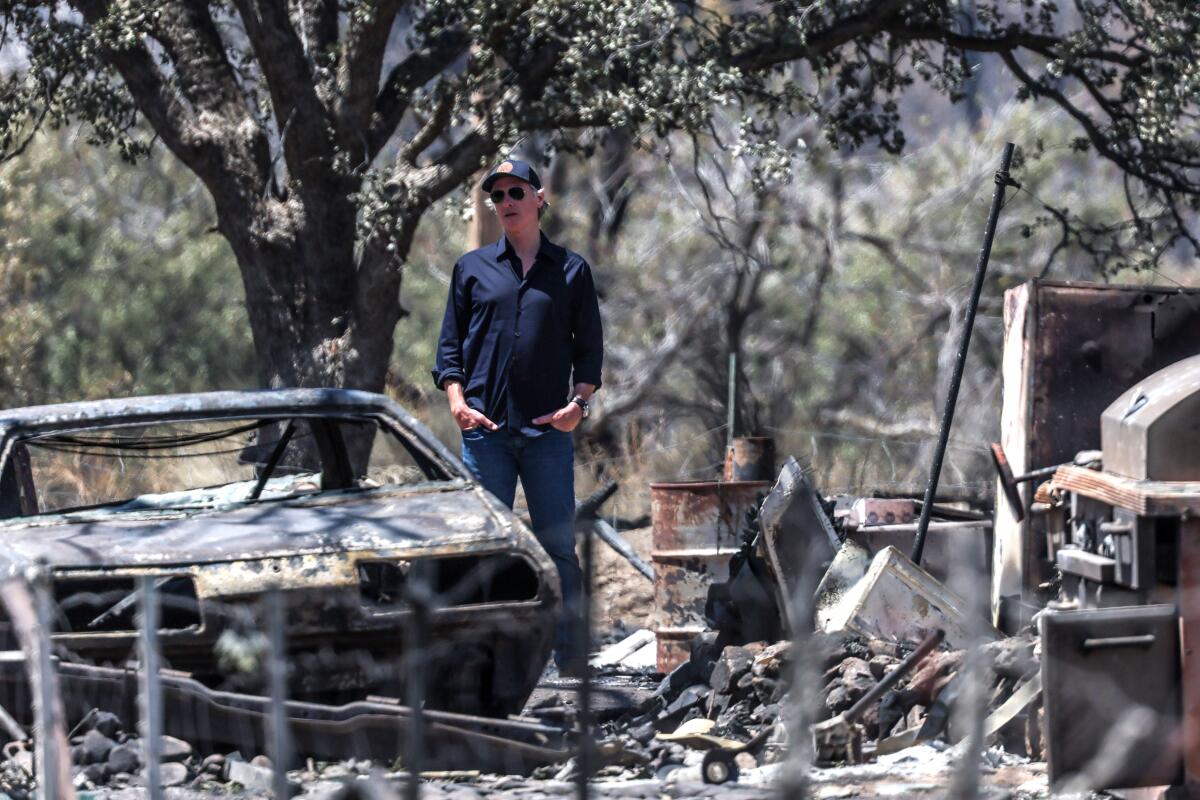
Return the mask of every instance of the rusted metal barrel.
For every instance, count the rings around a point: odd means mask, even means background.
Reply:
[[[771,481],[776,477],[775,460],[775,443],[772,437],[735,437],[726,452],[723,473],[723,480],[728,482],[737,481]]]
[[[771,486],[771,481],[755,481],[651,483],[652,551],[655,573],[657,664],[659,671],[668,672],[688,658],[691,639],[705,629],[704,607],[709,585],[728,580],[729,560],[738,549],[748,511]]]

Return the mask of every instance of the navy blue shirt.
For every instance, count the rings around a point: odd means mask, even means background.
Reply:
[[[551,429],[548,424],[534,425],[531,420],[563,407],[571,397],[574,383],[601,385],[602,327],[590,265],[578,254],[550,242],[543,233],[535,262],[524,278],[520,260],[506,238],[464,255],[455,265],[432,376],[440,389],[449,378],[462,382],[467,404],[500,426],[529,436]]]

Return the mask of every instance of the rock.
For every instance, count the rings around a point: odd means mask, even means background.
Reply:
[[[913,694],[913,703],[925,706],[930,706],[960,666],[965,655],[965,651],[935,651],[922,660],[908,682],[908,690]]]
[[[1015,636],[988,643],[982,648],[994,672],[1001,677],[1017,680],[1027,678],[1038,670],[1039,663],[1035,656],[1035,640],[1030,637]]]
[[[791,647],[791,641],[782,641],[767,647],[755,657],[751,669],[755,676],[777,678],[790,657]]]
[[[734,760],[740,770],[750,770],[758,767],[758,763],[754,756],[747,752],[737,753]]]
[[[650,723],[645,723],[631,730],[630,735],[636,741],[644,745],[653,740],[656,733],[655,727]]]
[[[722,651],[713,668],[708,685],[718,694],[731,694],[742,676],[749,672],[755,660],[751,651],[747,648],[735,646],[727,646]]]
[[[221,774],[226,758],[223,754],[215,753],[204,758],[201,764],[201,771],[213,774]]]
[[[102,785],[107,782],[110,776],[111,772],[106,763],[92,763],[83,769],[82,774],[87,780],[96,785]]]
[[[880,680],[900,663],[900,659],[889,655],[881,655],[874,655],[868,662],[871,672],[876,681]]]
[[[762,705],[756,707],[750,712],[750,716],[753,721],[760,723],[772,723],[779,718],[780,705],[777,702],[772,704]]]
[[[184,741],[171,736],[163,735],[160,739],[160,746],[161,750],[160,757],[163,762],[180,762],[185,760],[193,754],[193,749],[191,745]]]
[[[665,719],[683,715],[688,711],[699,705],[708,697],[709,691],[708,686],[701,684],[696,684],[685,689],[674,702],[667,706],[659,717]]]
[[[253,757],[249,763],[255,766],[262,767],[268,769],[272,769],[273,765],[270,758],[265,755],[261,754]],[[352,762],[348,765],[350,769],[353,769],[353,760],[350,761]]]
[[[78,765],[83,765],[87,763],[87,754],[85,749],[80,745],[76,745],[71,748],[71,755],[72,763]]]
[[[261,765],[242,761],[226,761],[226,780],[240,784],[248,789],[259,791],[272,791],[274,774],[272,769]],[[296,782],[288,779],[289,795],[293,796],[301,791],[300,785]]]
[[[115,739],[118,734],[123,730],[123,724],[119,717],[111,712],[97,711],[92,716],[92,717],[87,729],[96,731],[110,739]]]
[[[867,643],[868,650],[873,656],[884,655],[899,659],[902,659],[906,654],[900,643],[892,641],[877,639],[870,639]]]
[[[785,684],[782,680],[775,680],[764,677],[753,677],[751,686],[754,696],[760,704],[765,703],[777,702],[783,696]]]
[[[86,733],[80,746],[84,752],[84,760],[79,763],[96,764],[107,761],[109,755],[116,744],[113,740],[96,729],[92,729]]]
[[[824,691],[824,703],[827,715],[832,716],[847,710],[873,687],[876,681],[867,662],[858,657],[850,657],[843,660],[835,675],[833,669],[826,674],[827,681]]]
[[[130,743],[123,743],[115,746],[110,750],[107,761],[108,766],[112,773],[135,773],[141,765],[141,755],[138,747]]]
[[[185,783],[188,779],[188,770],[185,764],[177,762],[167,762],[160,765],[160,782],[163,787],[168,787],[179,786]]]

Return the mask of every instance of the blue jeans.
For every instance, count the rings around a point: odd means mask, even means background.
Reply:
[[[462,461],[483,487],[509,508],[513,507],[518,477],[524,489],[534,534],[557,568],[562,590],[563,612],[557,624],[555,642],[555,661],[561,667],[585,656],[576,645],[575,627],[582,581],[582,574],[575,550],[574,521],[575,508],[572,434],[552,429],[538,436],[529,437],[503,429],[492,431],[475,428],[462,432]]]

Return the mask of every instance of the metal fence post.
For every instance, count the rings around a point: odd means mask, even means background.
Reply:
[[[55,706],[56,702],[49,632],[53,624],[53,613],[46,572],[39,570],[34,574],[33,583],[36,618],[35,634],[37,639],[36,654],[37,667],[36,672],[37,678],[36,695],[38,702],[36,710],[37,720],[36,775],[38,783],[39,797],[48,800],[57,800],[60,792],[61,775],[57,767],[60,756],[57,736]]]
[[[419,800],[421,793],[421,775],[424,758],[425,721],[423,709],[425,698],[425,651],[429,637],[429,619],[432,597],[428,573],[429,565],[417,563],[411,570],[405,585],[405,599],[409,609],[409,614],[405,660],[405,702],[409,709],[409,716],[403,755],[407,774],[405,800]]]
[[[595,758],[593,736],[592,703],[592,680],[590,658],[592,635],[592,610],[594,573],[593,556],[593,534],[590,526],[583,530],[581,591],[578,603],[578,635],[575,645],[580,659],[581,681],[578,694],[580,730],[577,763],[578,767],[577,784],[577,796],[582,800],[587,800],[590,794],[590,782],[594,769]]]
[[[145,758],[145,775],[148,791],[148,797],[152,800],[162,800],[163,796],[160,773],[163,724],[162,719],[163,709],[161,687],[160,667],[159,632],[161,611],[158,598],[157,579],[153,576],[142,576],[139,580],[139,590],[141,610],[141,622],[139,639],[141,668],[139,672],[139,732],[142,738]]]
[[[285,622],[285,600],[282,591],[276,586],[269,590],[265,599],[266,603],[269,647],[267,669],[271,701],[270,722],[270,733],[272,770],[272,791],[276,800],[282,800],[290,796],[287,772],[292,758],[291,740],[286,707],[288,668],[286,659]]]

